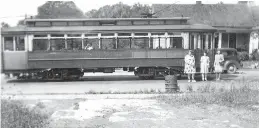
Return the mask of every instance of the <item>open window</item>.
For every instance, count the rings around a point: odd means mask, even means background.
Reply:
[[[85,38],[83,42],[84,48],[84,49],[88,49],[88,47],[92,47],[94,49],[99,49],[99,39],[97,38]]]
[[[168,45],[166,41],[165,33],[161,32],[157,33],[151,33],[150,48],[155,49],[164,49],[168,48]]]
[[[140,37],[138,38],[134,38],[134,40],[131,46],[132,49],[144,49],[149,48],[149,38],[147,37]]]
[[[117,41],[118,45],[117,43],[118,49],[131,49],[132,41],[131,33],[118,33],[118,37]]]
[[[50,44],[50,50],[53,51],[60,50],[64,50],[65,48],[65,39],[51,39],[50,42],[51,46]]]
[[[49,42],[48,39],[33,39],[33,51],[44,51],[48,50],[49,46]]]
[[[17,36],[13,37],[4,37],[4,51],[25,51],[25,43],[24,36]]]
[[[118,49],[131,49],[131,43],[132,39],[130,38],[118,38]]]
[[[101,45],[102,49],[111,50],[112,49],[116,49],[116,39],[114,38],[104,38],[102,39],[101,40]]]
[[[170,44],[169,48],[183,48],[183,38],[181,37],[171,37],[169,38],[170,40]]]
[[[13,44],[14,46],[13,41],[13,37],[4,37],[4,51],[14,51],[14,47]]]
[[[67,41],[67,49],[70,50],[82,50],[82,39],[76,38],[68,38]]]
[[[16,47],[16,51],[24,51],[25,49],[25,42],[24,37],[20,36],[21,37],[17,36],[19,37],[15,37],[15,42],[16,46],[15,44]]]

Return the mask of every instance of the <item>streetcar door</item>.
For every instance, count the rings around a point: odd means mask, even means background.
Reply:
[[[23,35],[18,35],[16,36],[2,36],[3,46],[2,64],[4,70],[15,71],[19,70],[23,70],[27,69],[28,65],[27,66],[28,55],[25,46],[25,36]]]

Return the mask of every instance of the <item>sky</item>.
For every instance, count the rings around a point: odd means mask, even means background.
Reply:
[[[5,22],[11,25],[11,26],[15,26],[19,20],[24,19],[25,15],[29,16],[32,15],[36,15],[37,13],[37,7],[38,7],[42,5],[47,1],[45,0],[2,0],[0,3],[0,23]],[[178,3],[176,4],[192,4],[196,3],[196,0],[93,0],[94,1],[92,2],[88,2],[92,0],[73,0],[78,7],[84,12],[86,12],[93,9],[97,9],[105,5],[110,5],[115,4],[119,2],[121,2],[125,4],[132,5],[135,3],[146,4],[150,5],[155,4],[172,4],[176,2]],[[232,4],[238,3],[239,0],[199,0],[204,4],[215,4],[221,1],[224,1],[224,3],[234,3]],[[258,4],[259,6],[259,0],[254,0],[257,6]]]

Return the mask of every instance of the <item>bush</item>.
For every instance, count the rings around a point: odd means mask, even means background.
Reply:
[[[259,60],[259,55],[258,51],[259,53],[258,49],[254,49],[250,55],[250,59],[253,60]]]
[[[253,50],[253,51],[250,55],[250,59],[253,60],[259,60],[259,50],[257,49]]]
[[[12,101],[2,100],[1,103],[1,127],[4,128],[46,128],[48,124],[48,122],[49,116],[48,116],[37,109],[31,108],[33,109],[30,109],[21,102],[19,101]]]
[[[247,52],[238,52],[238,57],[241,61],[245,61],[249,60],[249,53]]]

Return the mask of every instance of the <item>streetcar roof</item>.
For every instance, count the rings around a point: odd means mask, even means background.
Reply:
[[[188,20],[191,18],[187,17],[171,17],[169,18],[95,18],[79,19],[25,19],[25,22],[37,22],[52,21],[66,21],[64,22],[73,21],[129,21],[134,20],[134,21],[136,20],[141,21],[139,20],[144,21],[151,20],[149,21],[156,20]]]
[[[146,25],[126,26],[67,26],[43,27],[25,27],[27,26],[22,27],[18,27],[2,28],[2,33],[17,32],[92,32],[97,31],[95,32],[104,31],[117,31],[115,32],[124,31],[131,31],[135,32],[142,31],[146,32],[159,31],[168,31],[172,30],[187,31],[216,31],[217,29],[208,25],[198,24],[194,24],[192,25]]]

